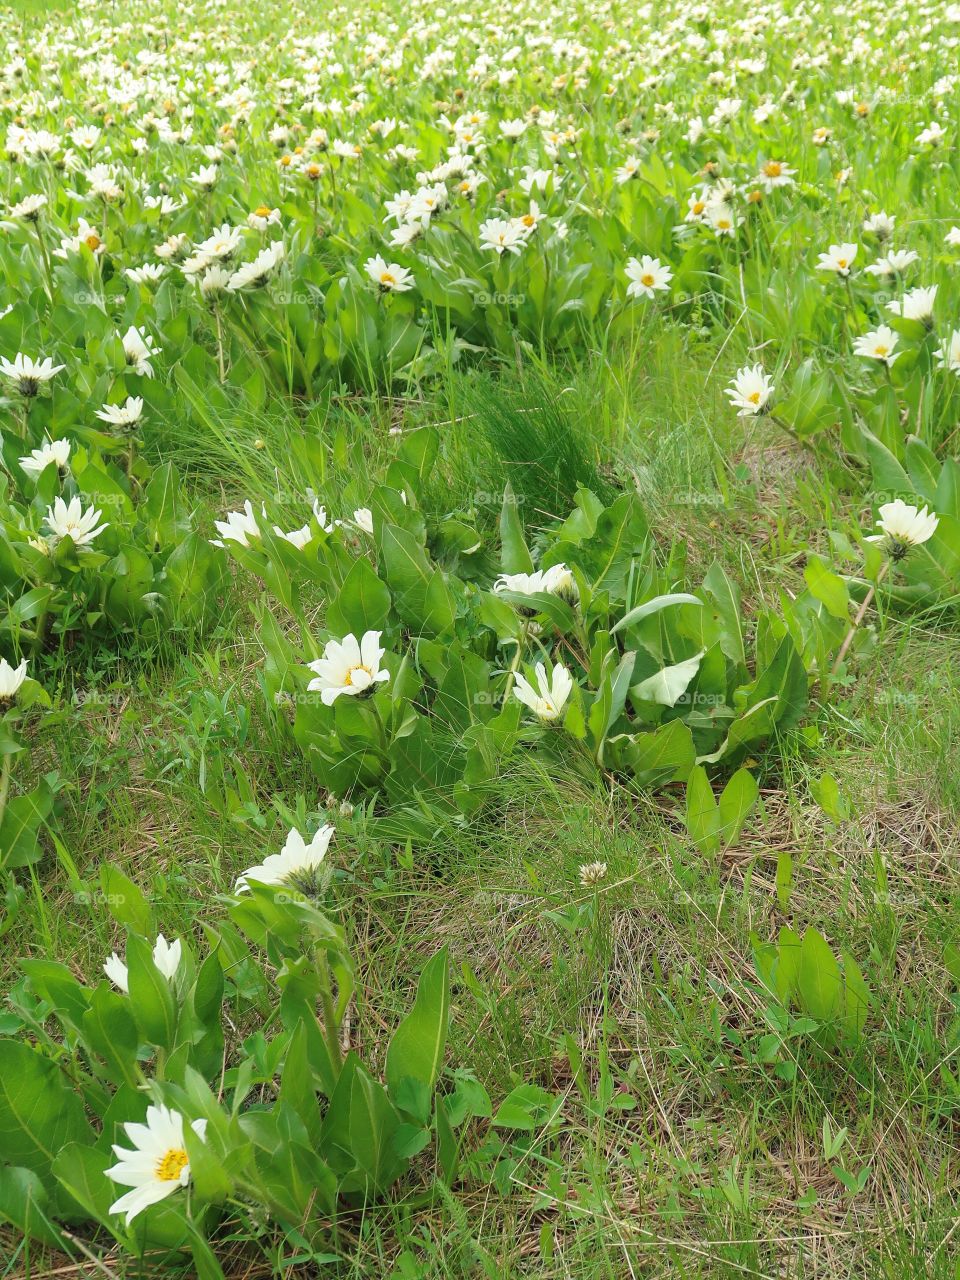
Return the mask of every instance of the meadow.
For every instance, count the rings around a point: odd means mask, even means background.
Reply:
[[[633,1280],[640,1277],[955,1280],[960,1272],[960,774],[960,184],[957,5],[790,0],[470,6],[179,3],[48,7],[26,0],[0,12],[0,1228],[0,1278]]]

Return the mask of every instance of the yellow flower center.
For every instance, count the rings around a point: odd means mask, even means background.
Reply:
[[[261,218],[265,218],[269,216],[271,212],[270,208],[264,205],[260,205],[255,211],[255,216]]]
[[[651,273],[646,273],[641,276],[641,282],[643,285],[648,287],[653,285],[655,278]]]
[[[165,1182],[179,1181],[182,1172],[188,1163],[187,1152],[182,1148],[168,1149],[157,1162],[155,1168],[155,1173],[158,1180]]]
[[[390,271],[383,271],[380,276],[380,283],[383,285],[392,285],[396,283],[396,278]]]
[[[360,664],[351,668],[346,674],[344,681],[345,687],[351,687],[353,684],[353,674],[357,671],[362,671],[372,678],[372,673],[369,668],[362,664]]]
[[[880,344],[875,347],[875,354],[880,357],[884,357],[888,354],[889,348],[885,345]]]
[[[531,227],[535,226],[535,219],[532,214],[528,214],[523,216],[521,220],[526,227]]]
[[[770,161],[764,166],[764,173],[770,177],[776,177],[781,176],[782,170],[782,165],[780,162]]]
[[[84,242],[89,249],[94,252],[100,247],[101,243],[100,237],[96,233],[92,233],[86,237]]]
[[[845,258],[837,258],[837,264],[839,268],[844,269],[848,266],[848,260]]]
[[[760,391],[753,391],[746,397],[750,402],[754,404],[759,404],[760,398]]]
[[[730,229],[732,225],[728,219],[718,219],[716,225],[718,229],[723,230]]]
[[[698,215],[702,214],[705,208],[705,202],[697,200],[691,207],[691,210],[694,215]]]
[[[291,158],[288,154],[281,157],[279,162],[281,166],[286,167],[290,166],[292,162]]]

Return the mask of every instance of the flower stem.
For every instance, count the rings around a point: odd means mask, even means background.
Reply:
[[[12,754],[6,753],[3,757],[2,769],[0,769],[0,824],[2,824],[8,799],[12,772]]]
[[[871,585],[860,607],[842,644],[831,670],[831,675],[836,675],[838,670],[846,656],[854,636],[864,617],[875,595],[877,588],[883,580],[890,566],[889,560],[884,563],[879,572],[875,583]]]
[[[52,268],[44,236],[38,220],[36,227],[36,232],[45,274],[46,278],[47,289],[51,304],[54,302],[54,287],[52,273]]]
[[[327,1047],[336,1073],[338,1076],[343,1064],[339,1035],[339,1026],[336,1018],[332,990],[332,978],[328,958],[322,947],[316,946],[315,951],[317,967],[321,982],[321,1001]]]
[[[215,306],[214,311],[218,357],[219,380],[222,385],[226,379],[223,342],[223,332],[222,321],[219,307]]]

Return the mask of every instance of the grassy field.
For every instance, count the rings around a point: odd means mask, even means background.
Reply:
[[[960,701],[953,676],[959,643],[946,627],[882,619],[856,684],[809,720],[802,738],[764,768],[761,804],[745,835],[718,860],[704,860],[685,835],[679,796],[635,797],[596,784],[564,766],[517,765],[503,780],[495,816],[408,855],[377,840],[352,841],[337,856],[334,901],[353,936],[360,977],[353,1035],[376,1062],[407,999],[410,972],[447,940],[464,975],[454,983],[452,1059],[470,1063],[493,1098],[533,1081],[565,1098],[561,1117],[508,1163],[479,1148],[463,1195],[420,1190],[343,1225],[344,1274],[405,1276],[844,1275],[954,1276],[957,995],[942,954],[955,935],[958,807],[950,766]],[[289,813],[317,808],[316,784],[257,716],[257,683],[262,654],[247,595],[237,589],[205,647],[158,667],[138,654],[91,657],[85,675],[95,695],[61,684],[61,703],[36,742],[37,768],[57,770],[67,786],[57,863],[33,869],[6,943],[7,955],[60,956],[90,974],[117,941],[109,923],[83,910],[101,860],[115,863],[149,891],[167,936],[198,928],[257,848],[279,845]],[[594,387],[549,383],[573,425],[585,422],[616,483],[641,475],[660,497],[661,538],[684,542],[694,563],[720,558],[744,589],[746,608],[801,583],[802,548],[823,538],[816,477],[799,451],[699,411],[690,415],[690,390],[709,353],[677,347],[664,365],[621,366],[613,383],[657,407],[657,426],[624,420],[609,397],[598,422]],[[788,1084],[763,1061],[771,1015],[750,956],[750,931],[771,937],[783,923],[814,926],[861,957],[877,995],[869,1039],[855,1056],[825,1052],[800,1033],[787,1042]],[[832,822],[813,799],[823,773],[836,777],[848,816]],[[350,406],[374,459],[381,438],[374,416]],[[578,868],[599,859],[609,870],[595,890],[581,888]],[[671,506],[661,495],[720,494],[724,502]],[[233,492],[195,489],[212,515]],[[413,419],[449,413],[444,403],[411,405]],[[482,401],[496,405],[502,384],[485,375]],[[239,1276],[249,1223],[235,1222]],[[25,1254],[15,1249],[6,1274],[24,1274]],[[569,1037],[583,1060],[570,1063]]]
[[[402,1178],[297,1232],[233,1183],[211,1198],[201,1240],[135,1251],[91,1190],[99,1212],[60,1216],[55,1240],[21,1231],[1,1143],[0,1277],[340,1277],[624,1280],[638,1277],[957,1280],[960,1072],[960,788],[956,766],[960,699],[957,592],[941,584],[906,603],[878,590],[834,679],[822,664],[800,674],[811,698],[796,721],[748,743],[736,760],[758,780],[759,798],[733,839],[707,850],[692,829],[685,777],[653,789],[562,738],[523,738],[482,784],[483,807],[462,813],[423,794],[390,806],[388,781],[329,784],[270,697],[279,643],[343,634],[328,619],[341,602],[317,579],[298,581],[282,608],[272,564],[251,565],[235,552],[200,623],[145,611],[102,630],[120,596],[107,587],[57,616],[22,605],[3,558],[5,656],[26,658],[48,701],[24,713],[13,797],[45,784],[55,801],[31,834],[36,857],[4,833],[0,1034],[37,1047],[77,1086],[106,1154],[130,1111],[94,1108],[109,1079],[78,1034],[62,1030],[29,962],[57,961],[92,988],[126,933],[100,872],[109,863],[143,892],[154,931],[201,947],[215,939],[228,983],[212,1094],[227,1098],[240,1061],[273,1062],[251,1096],[259,1107],[292,1095],[277,993],[258,989],[219,931],[238,876],[283,845],[287,830],[337,826],[318,902],[347,938],[357,983],[336,1032],[378,1081],[388,1073],[388,1045],[432,956],[448,948],[449,1026],[440,1081],[480,1088],[491,1105],[465,1121],[456,1176],[439,1169],[433,1146],[413,1150]],[[879,505],[875,454],[851,455],[849,423],[892,395],[897,433],[921,432],[939,464],[951,456],[957,402],[917,356],[868,379],[849,342],[872,302],[846,282],[814,307],[810,250],[800,280],[799,243],[823,251],[882,196],[896,205],[949,303],[958,292],[940,248],[960,186],[952,153],[919,191],[898,178],[899,134],[864,146],[851,165],[875,166],[874,185],[816,204],[817,153],[805,140],[788,159],[806,168],[803,199],[755,233],[759,265],[721,245],[694,291],[618,328],[621,300],[583,323],[582,341],[536,339],[521,317],[501,345],[494,323],[454,361],[436,300],[411,374],[366,375],[387,349],[383,298],[369,304],[378,349],[312,374],[295,313],[309,251],[287,250],[295,297],[235,322],[205,303],[127,284],[103,263],[137,264],[161,234],[141,194],[184,192],[219,119],[184,73],[175,90],[197,106],[194,141],[180,140],[119,205],[95,206],[119,245],[50,266],[42,236],[26,256],[11,222],[0,255],[18,312],[0,316],[0,353],[62,356],[73,391],[2,403],[11,457],[65,430],[104,473],[78,490],[133,530],[158,557],[167,516],[147,493],[164,463],[177,468],[177,532],[207,546],[216,520],[250,502],[293,524],[291,493],[343,518],[370,499],[420,513],[432,536],[454,518],[491,551],[493,568],[471,576],[456,557],[436,561],[469,584],[499,573],[505,492],[518,495],[519,527],[540,564],[583,485],[605,503],[635,493],[650,525],[645,545],[677,593],[694,590],[714,563],[740,588],[745,633],[804,597],[817,563],[854,584],[839,613],[852,622],[869,579],[857,544]],[[785,928],[821,934],[835,954],[855,958],[871,994],[864,1024],[850,1042],[763,982],[757,954]],[[279,155],[256,116],[248,178],[238,166],[229,197],[201,193],[179,215],[195,242],[257,203]],[[349,192],[342,186],[281,191],[275,204],[333,255],[354,233],[322,239],[322,220],[354,217],[368,173]],[[755,360],[797,382],[790,412],[735,416],[722,389]],[[191,1086],[175,1054],[146,1048],[115,1098],[183,1101]],[[155,318],[163,353],[153,378],[107,372],[123,328]],[[31,530],[65,478],[47,463],[32,495],[7,460],[6,527]],[[827,429],[806,430],[800,410],[817,398],[797,372],[812,351],[840,382]],[[89,406],[119,404],[128,391],[147,398],[141,438],[110,443]],[[49,214],[73,230],[78,170],[43,162]],[[138,563],[132,542],[71,566],[70,573],[130,578]],[[411,481],[399,450],[424,427],[437,434],[437,458]],[[9,161],[3,192],[8,212],[41,182],[40,166]],[[490,1122],[516,1090],[539,1090],[524,1124]],[[394,101],[380,84],[368,113],[413,115],[419,88]],[[617,216],[638,254],[652,223],[636,206]],[[0,1137],[15,1142],[16,1089],[0,1088]],[[790,77],[771,36],[751,34],[749,52],[767,48],[780,86]],[[66,77],[59,89],[80,120],[93,97]],[[676,100],[702,90],[680,55]],[[210,1171],[198,1163],[188,1205],[203,1206]],[[138,113],[173,85],[130,88]],[[123,94],[118,94],[111,159],[123,156]],[[217,34],[209,60],[251,52]],[[520,290],[522,258],[490,288]],[[174,571],[167,567],[137,593],[161,596]],[[363,540],[345,543],[343,568],[369,554]],[[5,126],[14,126],[12,77],[5,83]],[[75,72],[81,36],[59,55]],[[46,14],[48,6],[21,0],[14,13]],[[710,776],[717,793],[730,774],[725,760]],[[270,952],[270,977],[295,964]],[[350,76],[327,69],[338,93]],[[544,91],[531,63],[528,93]]]

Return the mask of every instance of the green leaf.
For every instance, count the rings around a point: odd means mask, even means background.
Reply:
[[[715,605],[717,620],[721,623],[720,646],[725,656],[740,666],[745,666],[746,656],[743,628],[743,616],[739,591],[719,562],[714,562],[703,580],[703,588],[709,594]]]
[[[522,523],[519,516],[518,501],[508,481],[504,488],[499,525],[501,544],[501,564],[504,572],[510,574],[533,572],[533,561],[525,542]]]
[[[665,667],[632,687],[631,694],[636,700],[653,702],[659,705],[673,708],[697,674],[705,651],[701,652],[682,662]]]
[[[177,1008],[169,983],[154,963],[152,949],[144,939],[131,932],[127,936],[126,957],[131,1009],[144,1037],[152,1044],[172,1052],[176,1042]]]
[[[747,769],[741,768],[730,778],[719,798],[719,835],[722,846],[727,847],[738,837],[747,818],[759,798],[759,788],[755,778]]]
[[[653,732],[619,735],[607,739],[606,760],[611,766],[617,761],[634,772],[639,786],[658,786],[674,781],[685,781],[696,762],[696,752],[690,728],[679,719],[661,726]]]
[[[563,1099],[538,1086],[532,1085],[523,1085],[514,1089],[501,1104],[490,1123],[495,1127],[514,1130],[531,1131],[546,1127],[562,1108]]]
[[[509,590],[497,592],[497,598],[518,608],[536,613],[543,616],[562,634],[568,633],[576,628],[576,614],[570,604],[559,596],[549,592],[522,593]]]
[[[611,628],[611,634],[615,633],[641,621],[645,618],[673,606],[687,604],[703,607],[703,601],[690,593],[671,593],[657,596],[632,609]]]
[[[615,669],[611,669],[612,663],[617,659],[618,650],[610,649],[604,660],[605,671],[596,697],[589,711],[588,724],[595,746],[598,763],[603,764],[607,737],[624,709],[636,658],[635,651],[630,651],[621,657]]]
[[[370,1184],[378,1192],[384,1191],[402,1170],[404,1161],[395,1154],[394,1143],[400,1124],[400,1118],[385,1089],[359,1066],[353,1076],[350,1098],[349,1119],[350,1148],[357,1168],[365,1176],[360,1185]]]
[[[871,999],[870,991],[856,962],[850,952],[842,951],[844,978],[844,997],[843,1020],[845,1034],[849,1041],[856,1042],[861,1036],[870,1009]]]
[[[701,766],[697,766],[691,770],[686,785],[686,807],[685,814],[687,831],[691,839],[697,846],[701,853],[708,855],[717,851],[719,845],[717,834],[720,818],[718,806],[705,769]]]
[[[849,621],[849,598],[847,586],[842,578],[830,570],[824,561],[816,555],[810,554],[804,572],[804,577],[811,594],[820,601],[832,616],[843,621]]]
[[[38,1175],[29,1168],[0,1165],[0,1220],[8,1222],[24,1237],[37,1240],[68,1253],[69,1247],[51,1219],[48,1193]]]
[[[424,550],[411,533],[397,525],[384,522],[380,527],[380,550],[383,561],[385,580],[393,595],[395,608],[403,621],[416,632],[430,635],[446,634],[451,632],[456,615],[455,605],[441,570],[431,565]]]
[[[943,463],[941,472],[934,497],[934,508],[939,513],[949,515],[956,519],[960,519],[960,465],[955,458],[947,458]]]
[[[835,822],[845,821],[850,815],[850,804],[841,793],[836,779],[830,773],[825,773],[818,779],[811,780],[810,790],[813,797],[826,816]]]
[[[101,867],[100,882],[104,901],[110,914],[117,922],[144,937],[153,936],[155,931],[153,911],[140,889],[113,864],[105,864]]]
[[[395,1102],[398,1089],[403,1081],[412,1079],[425,1088],[427,1100],[431,1096],[441,1069],[449,1022],[450,1007],[448,954],[444,946],[425,966],[421,974],[413,1007],[398,1027],[390,1043],[386,1058],[386,1075],[389,1091]],[[415,1116],[424,1124],[429,1120],[429,1113]]]
[[[193,1194],[200,1203],[221,1203],[230,1195],[233,1188],[233,1180],[212,1145],[200,1138],[189,1122],[185,1121],[183,1127],[184,1143],[189,1159]]]
[[[906,441],[905,452],[906,466],[916,494],[935,507],[938,488],[942,470],[941,463],[931,449],[917,436],[909,436]]]
[[[66,1192],[74,1202],[82,1207],[88,1217],[100,1222],[109,1229],[116,1238],[122,1239],[122,1221],[117,1216],[109,1214],[109,1206],[125,1191],[105,1176],[105,1170],[117,1161],[112,1151],[78,1142],[69,1142],[57,1152],[53,1165],[53,1173],[61,1190],[61,1196]]]
[[[390,612],[391,596],[386,584],[382,582],[366,557],[361,555],[353,564],[346,576],[335,599],[329,606],[326,621],[329,628],[334,634],[341,636],[352,633],[359,637],[368,630],[382,630],[385,626]]]
[[[110,1069],[115,1083],[123,1082],[135,1088],[139,1082],[137,1055],[139,1040],[136,1024],[130,1009],[130,1001],[102,984],[91,993],[90,1006],[84,1015],[82,1023],[83,1035],[90,1049],[102,1058]]]
[[[190,1240],[190,1246],[196,1280],[225,1280],[225,1274],[210,1245],[195,1224],[187,1217],[187,1229]],[[193,1169],[193,1160],[191,1156],[191,1172]]]
[[[279,1098],[296,1112],[311,1142],[315,1145],[319,1142],[322,1125],[322,1119],[316,1093],[313,1086],[313,1076],[308,1057],[309,1044],[306,1025],[302,1020],[296,1027],[288,1047],[280,1082]]]
[[[55,1063],[25,1044],[9,1040],[0,1040],[0,1152],[5,1163],[30,1169],[39,1176],[49,1191],[52,1187],[51,1166],[59,1151],[69,1143],[92,1144],[94,1136],[86,1121],[82,1100],[66,1076]]]
[[[805,931],[800,949],[797,988],[804,1010],[819,1021],[831,1021],[840,1010],[842,992],[842,977],[839,965],[830,948],[819,932],[811,927]]]
[[[898,495],[906,496],[913,494],[913,485],[905,470],[891,451],[871,432],[863,426],[861,433],[870,464],[875,488],[882,494],[885,502]]]

